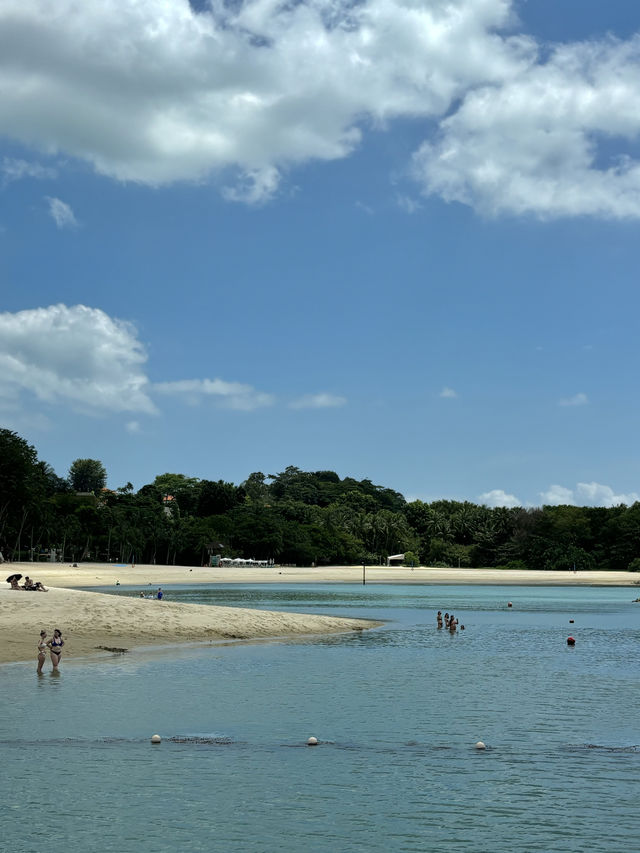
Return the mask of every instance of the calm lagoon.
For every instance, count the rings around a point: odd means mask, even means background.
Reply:
[[[181,647],[87,661],[63,659],[61,676],[36,679],[35,662],[0,667],[1,837],[8,853],[34,853],[49,849],[70,853],[158,853],[166,851],[240,851],[254,853],[317,851],[492,851],[636,851],[640,792],[640,611],[635,588],[295,585],[166,586],[168,600],[385,619],[384,626],[369,632],[272,642]],[[453,636],[436,628],[436,610],[454,612],[466,629]],[[314,749],[304,745],[311,734],[322,742]],[[158,731],[164,741],[151,747],[149,737]],[[139,589],[118,588],[117,594],[138,595]],[[484,753],[473,748],[480,738],[489,746]],[[576,637],[576,647],[565,645],[569,633]]]

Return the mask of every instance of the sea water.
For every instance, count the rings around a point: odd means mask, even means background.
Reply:
[[[8,853],[34,853],[243,851],[247,853],[357,851],[492,851],[637,851],[640,791],[640,609],[634,589],[471,586],[224,586],[165,587],[165,599],[383,619],[386,624],[372,631],[268,642],[179,647],[106,656],[90,662],[63,657],[60,676],[36,677],[34,663],[0,666],[0,847]],[[466,629],[453,635],[436,626],[436,610],[453,612]],[[139,590],[119,588],[113,592],[138,596]],[[153,733],[162,735],[162,745],[149,744]],[[317,747],[305,746],[310,735],[320,739]],[[487,743],[485,752],[473,748],[478,739]]]

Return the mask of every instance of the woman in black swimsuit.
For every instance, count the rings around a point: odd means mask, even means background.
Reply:
[[[59,629],[54,629],[53,637],[48,644],[50,650],[50,654],[54,672],[58,670],[62,649],[64,642],[61,633]]]

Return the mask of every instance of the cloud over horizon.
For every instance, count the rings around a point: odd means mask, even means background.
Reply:
[[[370,128],[383,129],[400,118],[436,120],[436,130],[420,144],[413,158],[413,176],[425,194],[461,203],[489,215],[640,217],[640,161],[629,154],[629,144],[640,138],[640,37],[624,41],[611,38],[558,45],[549,50],[518,29],[513,0],[365,0],[360,4],[330,0],[278,5],[255,0],[233,5],[214,3],[196,12],[186,0],[107,0],[100,4],[6,0],[0,9],[0,85],[4,91],[0,133],[46,154],[61,152],[89,163],[99,175],[156,186],[181,181],[219,180],[225,198],[255,204],[274,196],[286,171],[303,163],[349,157]],[[605,136],[607,157],[601,156]]]

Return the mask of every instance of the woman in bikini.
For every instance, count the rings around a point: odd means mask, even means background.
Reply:
[[[48,643],[52,663],[54,672],[58,670],[62,649],[64,642],[61,633],[59,629],[54,629],[53,638]]]
[[[48,644],[46,638],[46,631],[42,630],[38,641],[37,649],[38,655],[37,660],[38,658],[37,674],[40,675],[42,674],[42,668],[46,658],[46,653]]]

